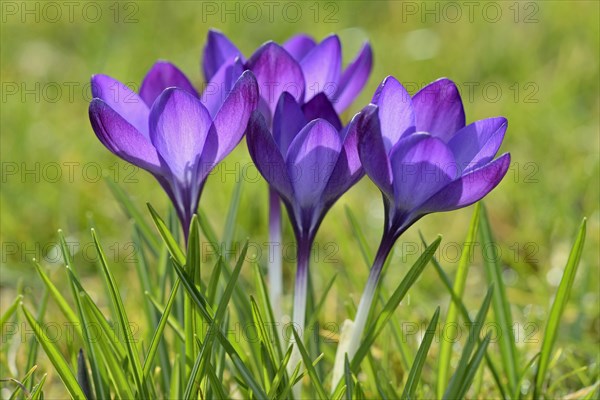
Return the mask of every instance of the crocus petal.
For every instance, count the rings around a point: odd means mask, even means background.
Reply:
[[[244,71],[244,67],[243,64],[239,58],[235,58],[235,59],[225,62],[213,76],[212,80],[207,85],[201,96],[201,100],[213,118],[214,118],[232,89]]]
[[[337,199],[364,176],[364,171],[358,153],[358,132],[359,128],[362,124],[363,114],[359,113],[352,119],[347,128],[343,130],[342,134],[343,142],[343,147],[334,169],[328,182],[323,196],[328,206],[333,204]]]
[[[93,128],[99,140],[112,152],[127,161],[151,172],[157,174],[161,172],[159,157],[155,149],[146,137],[145,137],[133,126],[101,99],[96,98],[91,101],[89,108],[89,117]]]
[[[91,84],[91,89],[93,97],[102,99],[105,103],[139,131],[143,135],[149,139],[148,119],[149,115],[149,109],[145,102],[132,90],[122,83],[106,75],[92,75]]]
[[[406,136],[415,132],[415,117],[410,96],[402,84],[400,84],[393,76],[387,76],[376,91],[373,98],[373,103],[379,107],[379,117],[382,137],[386,152],[388,155],[390,150],[401,138]]]
[[[339,39],[336,35],[332,35],[324,39],[324,40],[306,54],[300,62],[301,67],[304,74],[306,91],[305,102],[320,92],[325,92],[333,96],[340,78],[342,62],[341,45]]]
[[[483,120],[477,121],[461,129],[451,139],[448,144],[454,155],[458,166],[463,170],[470,170],[487,163],[493,159],[501,145],[506,131],[508,122],[505,117],[497,117]]]
[[[447,185],[428,199],[419,209],[422,214],[433,212],[449,211],[464,207],[479,201],[498,185],[505,175],[510,165],[510,153],[505,153],[497,159],[484,166],[474,170]]]
[[[161,156],[166,162],[174,175],[184,182],[190,182],[196,177],[201,155],[212,121],[208,112],[198,99],[184,90],[176,88],[169,88],[162,93],[153,105],[150,115],[150,134],[152,142]]]
[[[184,73],[171,63],[164,61],[160,61],[155,63],[146,75],[140,87],[140,96],[150,108],[158,96],[168,87],[177,87],[185,90],[197,97],[198,93]]]
[[[247,140],[249,152],[257,168],[261,174],[267,181],[278,193],[281,197],[291,203],[293,195],[293,191],[291,183],[288,176],[284,159],[274,139],[267,126],[264,116],[256,110],[252,114],[248,126]]]
[[[243,59],[243,56],[237,48],[222,32],[212,29],[210,29],[207,38],[207,42],[203,50],[203,58],[202,62],[205,80],[206,82],[210,82],[213,77],[223,64],[229,60],[239,57]]]
[[[273,124],[273,136],[276,143],[283,157],[286,155],[290,144],[295,137],[308,122],[300,106],[290,93],[284,92],[281,96],[274,115]]]
[[[342,149],[342,143],[336,129],[329,123],[321,118],[308,123],[298,134],[290,145],[286,159],[287,170],[294,189],[294,197],[298,205],[304,209],[310,209],[320,204],[322,200],[322,194],[329,180]]]
[[[325,119],[335,127],[339,132],[342,128],[342,123],[333,105],[326,95],[321,92],[315,96],[301,107],[307,120],[310,121],[319,118]]]
[[[447,142],[457,131],[465,126],[465,115],[459,91],[453,81],[443,78],[429,84],[423,88],[414,95],[412,100],[416,121],[416,127],[417,131],[427,132],[434,136],[438,137]]]
[[[294,36],[293,36],[285,42],[282,46],[295,60],[299,61],[311,50],[317,45],[313,38],[307,35],[303,34],[299,34]]]
[[[358,140],[358,152],[363,168],[368,176],[389,199],[393,200],[392,174],[391,167],[384,141],[382,136],[377,106],[371,104],[364,108],[360,113],[361,117],[357,122]]]
[[[258,82],[261,98],[265,103],[266,109],[269,113],[267,120],[271,121],[273,115],[278,101],[282,93],[287,91],[293,96],[296,101],[303,99],[305,86],[304,79],[301,67],[285,49],[273,42],[267,42],[258,49],[248,61],[246,65],[254,74]]]
[[[372,49],[369,43],[365,43],[355,59],[348,65],[342,74],[333,97],[334,106],[337,112],[341,113],[353,102],[365,85],[372,69]]]
[[[251,71],[245,71],[238,80],[215,117],[214,122],[215,129],[210,134],[216,134],[218,138],[218,148],[215,163],[221,160],[232,151],[235,146],[239,143],[246,129],[251,114],[255,109],[259,98],[257,81]]]
[[[443,187],[455,179],[457,172],[453,154],[444,142],[438,138],[425,133],[415,133],[397,143],[391,153],[390,160],[393,173],[393,183],[396,208],[409,211],[414,209]]]

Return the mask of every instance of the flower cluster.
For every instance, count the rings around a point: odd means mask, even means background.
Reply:
[[[501,117],[485,119],[467,125],[460,95],[452,80],[441,79],[429,84],[412,97],[394,77],[386,77],[376,91],[371,102],[344,125],[340,115],[357,97],[367,82],[372,66],[372,48],[367,42],[348,66],[342,69],[342,53],[340,39],[333,34],[318,43],[307,35],[294,36],[282,45],[270,41],[262,45],[247,59],[223,33],[211,30],[204,51],[202,65],[207,86],[203,94],[199,94],[186,76],[171,63],[158,62],[150,69],[137,93],[107,75],[95,75],[92,79],[93,97],[89,109],[91,124],[99,140],[117,156],[150,172],[159,182],[173,202],[185,233],[198,206],[200,195],[209,172],[237,146],[246,131],[249,153],[271,190],[285,205],[298,245],[298,254],[293,319],[300,327],[304,325],[310,248],[321,223],[331,206],[365,174],[381,189],[385,210],[384,232],[366,289],[361,300],[347,351],[351,357],[360,339],[383,264],[398,237],[416,221],[426,214],[465,207],[481,199],[502,180],[511,161],[508,153],[495,158],[507,129],[507,120]]]

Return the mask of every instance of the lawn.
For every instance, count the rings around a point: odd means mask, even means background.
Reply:
[[[3,1],[1,6],[1,210],[0,315],[5,313],[20,293],[27,308],[47,326],[55,322],[58,336],[54,343],[74,371],[81,339],[68,339],[64,315],[31,262],[33,257],[76,311],[56,231],[62,229],[73,254],[73,265],[84,288],[103,313],[114,313],[90,228],[95,228],[117,283],[140,351],[148,348],[157,319],[154,308],[150,312],[137,267],[143,259],[160,308],[166,303],[171,283],[161,282],[161,277],[176,277],[173,269],[165,273],[167,253],[145,204],[149,202],[165,220],[172,214],[167,197],[150,174],[115,157],[96,139],[88,118],[91,74],[104,73],[137,87],[146,72],[157,59],[169,60],[183,70],[198,89],[204,86],[200,61],[208,30],[214,27],[227,35],[247,57],[266,40],[282,42],[295,33],[306,32],[320,40],[332,32],[340,35],[345,63],[351,60],[366,39],[372,44],[374,64],[367,86],[342,117],[345,122],[369,103],[378,84],[392,74],[412,93],[440,77],[452,78],[461,91],[467,122],[504,115],[509,125],[500,153],[511,152],[512,160],[507,176],[484,200],[496,247],[499,277],[509,302],[518,367],[523,368],[541,350],[553,301],[583,218],[587,218],[587,235],[570,295],[561,317],[544,387],[545,398],[598,396],[600,303],[599,253],[600,249],[600,4],[594,1],[405,2],[401,1],[280,2],[128,1],[21,2]],[[315,299],[319,299],[335,275],[335,280],[316,318],[320,322],[309,350],[316,356],[325,353],[316,370],[322,378],[331,368],[342,323],[353,314],[368,276],[368,263],[381,237],[383,207],[378,189],[366,176],[333,206],[316,237],[311,277]],[[243,264],[237,287],[259,299],[253,264],[265,271],[268,257],[268,194],[266,182],[257,174],[244,141],[210,174],[200,202],[202,225],[212,227],[216,237],[231,239],[219,252],[229,254],[232,271],[247,237],[250,241],[248,261]],[[441,311],[437,333],[426,359],[417,391],[418,398],[435,398],[440,348],[451,296],[433,265],[427,267],[394,313],[357,376],[368,399],[384,396],[375,381],[387,381],[389,393],[400,395],[407,381],[408,371],[437,306]],[[454,280],[475,206],[452,212],[433,214],[421,219],[400,238],[387,268],[380,295],[387,299],[425,249],[420,234],[428,243],[443,235],[435,256],[450,279]],[[2,327],[0,378],[23,379],[31,365],[38,364],[33,383],[47,373],[44,398],[65,398],[68,392],[41,346],[34,360],[30,350],[36,339],[22,311],[17,311]],[[485,244],[478,237],[461,299],[473,320],[490,284],[481,250]],[[284,294],[282,310],[291,313],[295,262],[293,231],[284,215]],[[158,247],[155,255],[141,247],[134,224],[110,189],[120,187],[147,225]],[[484,361],[467,398],[497,398],[501,395]],[[233,323],[244,318],[232,299],[230,337],[247,359],[261,353]],[[207,285],[217,258],[205,230],[201,230],[202,280]],[[505,380],[502,339],[492,340],[487,350]],[[245,393],[231,376],[235,371],[228,361],[224,380],[230,385],[228,395],[241,398]],[[469,328],[461,322],[463,338],[458,338],[452,352],[452,370],[456,369]],[[515,392],[532,398],[535,363]],[[493,303],[487,320],[505,334]],[[1,382],[2,399],[18,387],[12,382]],[[170,324],[166,329],[169,345],[178,341]],[[313,393],[312,377],[305,380],[305,393]],[[165,356],[174,364],[175,344]],[[357,229],[364,238],[364,248],[357,238]],[[224,277],[217,298],[226,290]],[[231,210],[232,197],[240,202]]]

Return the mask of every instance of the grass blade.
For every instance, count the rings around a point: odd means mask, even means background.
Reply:
[[[586,232],[586,219],[584,218],[581,224],[574,244],[572,248],[553,303],[551,307],[550,313],[543,337],[540,359],[536,373],[534,391],[534,398],[537,398],[541,392],[545,380],[548,367],[551,358],[553,347],[556,341],[561,317],[567,304],[577,271],[585,240]]]
[[[415,360],[411,369],[402,395],[402,399],[413,399],[422,370],[422,369],[427,358],[428,352],[435,335],[440,311],[438,306],[429,324],[422,342],[417,353]]]
[[[473,324],[468,311],[461,298],[456,296],[453,290],[452,284],[446,273],[435,257],[431,257],[431,262],[436,270],[444,286],[448,291],[451,296],[452,300],[457,306],[464,321],[471,325]],[[486,362],[502,398],[507,399],[506,392],[500,379],[498,369],[490,356],[486,352],[485,356]],[[422,235],[421,236],[422,243],[427,246],[427,244]]]
[[[485,206],[481,202],[480,225],[479,227],[482,249],[483,260],[488,283],[494,284],[496,288],[492,304],[495,318],[499,326],[499,331],[504,333],[499,337],[499,344],[502,362],[508,381],[509,393],[513,392],[518,380],[518,363],[515,339],[514,337],[512,316],[502,275],[502,269],[501,262],[493,237]]]
[[[323,400],[328,399],[328,395],[323,386],[321,381],[318,376],[315,368],[312,362],[306,349],[302,343],[300,337],[296,331],[295,327],[292,327],[295,343],[302,357],[304,364],[306,368],[312,384],[315,389],[319,399]]]
[[[148,243],[150,249],[157,255],[157,249],[160,248],[159,243],[152,231],[150,226],[143,217],[140,211],[133,203],[129,197],[118,184],[109,179],[105,179],[105,180],[114,196],[120,204],[127,216],[135,221],[136,226],[144,240]]]
[[[460,398],[461,399],[465,397],[472,383],[476,373],[483,358],[485,354],[491,338],[491,332],[489,332],[484,339],[479,345],[477,350],[471,361],[469,363],[466,369],[466,373],[463,380],[461,387],[456,398]]]
[[[32,328],[36,338],[44,350],[65,386],[70,395],[75,399],[85,400],[86,398],[73,373],[70,369],[66,361],[56,346],[50,340],[46,340],[43,329],[23,304],[21,302],[21,308],[29,324]]]
[[[462,298],[475,242],[479,220],[480,207],[478,202],[475,207],[471,220],[467,236],[464,242],[457,269],[456,276],[454,280],[453,291],[455,297]],[[437,370],[437,398],[443,397],[444,388],[448,382],[453,342],[442,340],[440,344],[438,369]],[[450,302],[445,323],[446,328],[459,325],[459,308],[455,302]]]
[[[23,298],[23,297],[24,296],[19,294],[15,299],[13,302],[7,309],[0,319],[0,326],[4,326],[4,325],[14,314],[17,309]]]
[[[458,394],[462,387],[468,372],[468,366],[469,360],[474,349],[479,340],[478,340],[493,298],[494,288],[490,286],[474,321],[469,330],[469,335],[466,343],[464,347],[457,367],[453,375],[443,396],[444,399],[455,399],[459,398]]]
[[[278,370],[275,375],[272,382],[271,387],[267,395],[270,400],[275,399],[278,393],[279,386],[281,382],[285,382],[287,379],[287,366],[291,357],[293,347],[290,346],[284,356]],[[281,397],[282,393],[279,393]]]
[[[138,395],[146,398],[150,397],[144,383],[142,370],[135,346],[134,339],[130,329],[130,325],[128,319],[116,282],[108,266],[105,255],[98,240],[95,230],[92,229],[92,236],[104,277],[108,287],[112,303],[116,313],[121,331],[125,334],[124,342],[132,370],[134,380],[138,390]]]
[[[159,321],[159,323],[152,337],[147,355],[144,361],[143,368],[143,375],[145,380],[149,378],[154,359],[159,346],[159,344],[163,336],[164,329],[167,323],[175,300],[177,296],[177,292],[180,284],[179,278],[175,283],[171,291],[169,298]]]
[[[172,257],[181,265],[185,265],[186,260],[184,254],[179,246],[177,241],[173,236],[171,232],[168,227],[150,203],[146,203],[151,214],[156,226],[168,249]]]
[[[364,338],[351,363],[352,369],[355,373],[362,360],[369,351],[372,344],[383,329],[388,321],[392,317],[395,310],[410,288],[413,285],[433,256],[441,241],[441,237],[438,237],[422,254],[413,265],[392,295],[378,316],[374,324],[372,324],[365,334]]]
[[[89,295],[82,291],[80,293],[83,316],[83,320],[86,325],[91,325],[95,324],[100,325],[102,329],[102,334],[96,335],[92,345],[92,349],[98,349],[96,353],[100,356],[98,363],[102,360],[102,365],[108,374],[108,378],[113,382],[113,386],[116,392],[117,398],[133,398],[132,386],[126,374],[127,372],[124,367],[127,360],[125,352],[113,331],[107,325],[105,317],[101,314],[97,307]]]
[[[278,356],[279,361],[283,359],[283,353],[280,340],[279,325],[281,321],[276,321],[274,315],[263,274],[258,263],[254,263],[254,271],[256,286],[259,298],[266,316],[271,323],[272,328],[271,333]]]
[[[254,396],[260,399],[266,399],[267,397],[264,391],[256,381],[250,371],[242,360],[239,354],[229,340],[224,336],[219,327],[214,324],[213,313],[210,308],[206,299],[191,282],[183,268],[174,260],[173,265],[177,274],[181,280],[188,294],[192,298],[198,309],[200,315],[212,328],[211,332],[214,334],[224,348],[238,372],[241,380],[246,383],[249,388],[254,392]],[[229,290],[233,291],[234,285],[229,285],[231,289],[226,288],[226,292]],[[237,261],[242,263],[245,255]],[[246,245],[243,254],[247,251],[247,243]]]
[[[80,324],[78,319],[75,313],[61,293],[51,281],[40,265],[34,261],[33,263],[38,274],[42,280],[48,290],[50,294],[69,323],[71,323],[75,328],[80,337],[82,337],[82,333]]]

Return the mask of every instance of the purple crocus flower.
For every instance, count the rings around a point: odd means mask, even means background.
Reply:
[[[363,173],[357,151],[357,127],[362,117],[360,113],[343,129],[333,108],[329,113],[329,120],[325,118],[310,119],[310,113],[299,105],[291,94],[285,92],[280,99],[275,110],[272,133],[262,113],[255,111],[252,115],[248,126],[247,141],[250,154],[261,174],[280,197],[287,208],[297,243],[297,265],[295,289],[293,322],[302,328],[304,324],[307,281],[311,248],[318,229],[326,213],[336,200],[362,177]]]
[[[303,104],[308,102],[320,93],[325,93],[328,99],[332,102],[337,113],[343,112],[358,95],[366,83],[372,67],[372,50],[369,42],[365,43],[355,58],[346,68],[342,69],[342,54],[341,43],[337,35],[330,35],[318,43],[308,35],[300,34],[292,37],[281,46],[271,41],[260,46],[245,63],[245,68],[253,71],[259,83],[263,112],[268,122],[273,115],[275,107],[282,93],[286,91],[292,94],[299,103]],[[216,30],[210,30],[203,54],[203,68],[205,77],[208,82],[223,63],[227,63],[236,58],[244,59],[242,54],[232,42],[222,33]]]
[[[167,62],[157,62],[146,75],[137,94],[122,83],[106,75],[93,75],[92,80],[92,92],[94,97],[89,106],[89,115],[92,126],[99,140],[112,152],[123,159],[150,172],[159,182],[173,202],[186,237],[192,216],[196,211],[203,186],[208,174],[241,140],[251,113],[256,107],[258,100],[258,89],[256,81],[251,72],[241,72],[232,80],[235,63],[224,64],[213,76],[212,87],[219,87],[221,91],[210,96],[203,95],[203,102],[188,79],[177,67]]]
[[[344,111],[358,95],[366,83],[372,67],[372,51],[369,43],[365,43],[355,58],[346,68],[342,70],[342,56],[340,39],[335,35],[329,36],[319,43],[309,36],[301,34],[292,37],[282,45],[269,41],[258,48],[247,61],[235,45],[221,32],[210,29],[203,53],[203,69],[206,80],[210,80],[223,63],[236,59],[255,74],[259,85],[260,99],[258,108],[263,115],[267,126],[273,129],[275,110],[282,94],[286,92],[298,103],[302,105],[308,121],[329,114],[329,121],[337,120],[336,129],[341,129],[338,114]],[[275,315],[278,319],[281,314],[279,307],[282,290],[282,272],[281,253],[275,252],[275,258],[269,261],[269,284]],[[269,196],[269,237],[271,243],[281,243],[281,213],[279,197],[274,189],[270,187]]]
[[[459,91],[453,82],[447,79],[440,79],[426,86],[411,98],[405,88],[392,76],[385,79],[376,91],[372,103],[364,111],[363,127],[359,129],[359,155],[365,172],[382,192],[385,209],[385,222],[382,240],[372,267],[367,285],[360,302],[355,319],[348,351],[350,359],[357,349],[383,265],[397,238],[417,220],[429,213],[454,210],[477,202],[499,184],[509,168],[510,154],[506,153],[494,160],[507,128],[507,120],[502,117],[484,119],[465,126],[465,115]]]

